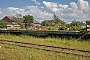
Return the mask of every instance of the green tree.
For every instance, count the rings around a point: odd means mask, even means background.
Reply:
[[[26,20],[26,22],[29,27],[31,22],[32,24],[34,20],[33,16],[29,15],[24,15],[26,16],[23,16],[25,22]]]
[[[22,18],[22,15],[17,13],[15,16],[18,18]]]
[[[6,28],[6,26],[8,23],[6,21],[2,20],[0,20],[0,28]]]
[[[58,18],[59,17],[54,14],[54,18],[51,20],[46,20],[42,21],[41,25],[44,26],[52,26],[59,25],[57,26],[61,25],[65,25],[67,23],[62,20]]]
[[[58,17],[58,16],[54,14],[54,16],[52,20],[45,20],[41,22],[41,25],[44,26],[48,27],[48,30],[58,30],[59,29],[60,31],[59,27],[62,26],[66,26],[66,22],[65,22],[59,18]],[[66,28],[64,27],[60,27],[64,30],[66,30]]]
[[[65,22],[59,18],[58,17],[58,16],[54,14],[54,18],[53,19],[55,23],[56,24],[65,25],[67,23]]]
[[[61,26],[61,28],[60,26],[58,30],[66,30],[68,28],[65,26]]]
[[[42,27],[43,26],[47,26],[47,21],[45,20],[41,22]]]
[[[20,24],[21,25],[24,19],[23,17],[21,18],[19,18],[14,16],[10,19],[12,20],[18,24]]]
[[[90,25],[90,20],[88,20],[87,19],[86,24]]]
[[[81,30],[81,28],[83,25],[83,23],[79,21],[73,20],[75,21],[71,21],[73,22],[69,24],[71,25],[67,25],[70,29],[71,30],[76,30],[74,31],[79,30]]]

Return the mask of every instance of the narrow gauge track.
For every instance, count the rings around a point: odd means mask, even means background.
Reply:
[[[30,48],[32,48],[42,50],[49,51],[57,53],[61,53],[75,55],[76,56],[89,57],[90,59],[90,51],[84,50],[75,49],[67,48],[60,47],[50,46],[37,44],[27,43],[23,42],[19,42],[7,40],[0,40],[0,43],[3,44],[13,45],[21,47]]]

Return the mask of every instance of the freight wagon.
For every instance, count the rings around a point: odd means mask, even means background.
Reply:
[[[52,37],[58,37],[65,38],[63,37],[72,38],[80,38],[80,39],[84,38],[85,39],[90,38],[90,32],[86,32],[74,31],[37,31],[23,30],[0,30],[0,33],[8,34],[6,33],[12,34],[21,35],[19,34],[26,35],[36,36],[43,37],[49,36]]]

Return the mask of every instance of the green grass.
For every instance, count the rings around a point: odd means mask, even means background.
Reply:
[[[0,48],[0,59],[2,60],[6,59],[11,60],[89,60],[89,59],[76,56],[70,55],[68,55],[60,53],[49,52],[41,50],[26,48],[24,48],[16,46],[6,45],[4,44],[0,44],[1,47],[2,45],[2,48]],[[21,36],[11,35],[7,34],[9,35],[0,35],[0,39],[11,40],[13,41],[24,42],[38,44],[48,45],[55,46],[65,47],[72,48],[81,49],[85,50],[89,50],[90,52],[90,41],[80,41],[72,39],[71,40],[63,39],[63,40],[59,38],[38,38],[30,36],[24,36],[26,35],[22,36],[24,35]]]
[[[22,36],[8,35],[0,35],[0,39],[10,40],[15,41],[22,42],[26,42],[30,43],[39,44],[47,45],[56,46],[65,47],[78,49],[89,50],[90,52],[90,41],[79,41],[75,39],[69,39],[71,40],[57,38],[38,38],[30,36]],[[87,47],[87,48],[86,49],[86,47]]]
[[[76,56],[63,54],[62,53],[58,53],[50,52],[41,50],[26,48],[16,46],[4,45],[0,44],[2,47],[1,49],[0,47],[0,59],[2,60],[6,60],[4,59],[9,60],[88,60],[89,58],[80,57]]]

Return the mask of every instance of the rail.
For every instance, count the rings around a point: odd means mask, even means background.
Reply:
[[[32,48],[42,50],[49,51],[57,53],[61,53],[75,55],[76,56],[89,57],[90,59],[90,51],[84,50],[74,49],[61,47],[50,46],[37,44],[28,43],[22,42],[11,41],[5,40],[0,40],[1,45],[2,44],[15,45],[16,46],[28,48]]]

